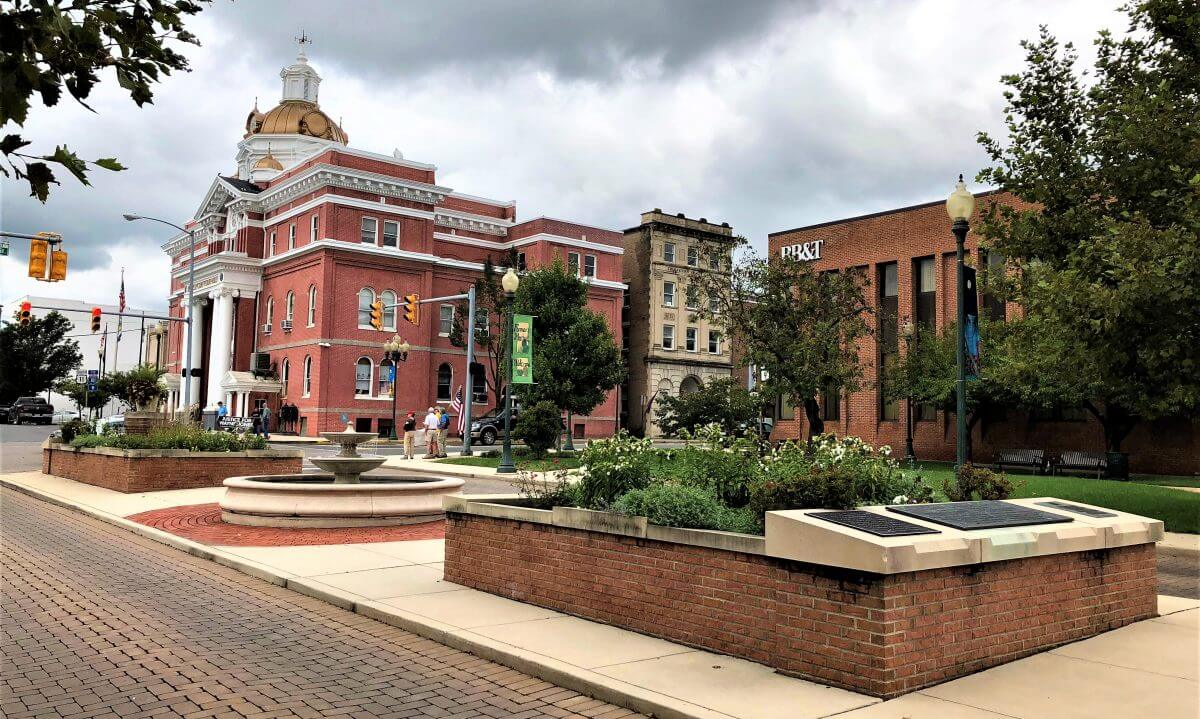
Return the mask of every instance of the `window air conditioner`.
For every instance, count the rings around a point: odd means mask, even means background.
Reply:
[[[289,333],[292,329],[293,324],[291,320],[281,320],[281,330]]]
[[[262,334],[267,334],[267,335],[271,334],[272,330],[272,323],[266,323],[262,325],[261,330]]]

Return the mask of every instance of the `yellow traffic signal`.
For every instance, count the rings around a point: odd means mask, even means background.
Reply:
[[[420,299],[417,293],[405,295],[404,310],[404,316],[407,321],[414,325],[419,325],[420,321]]]
[[[102,310],[100,307],[93,307],[91,311],[91,332],[95,333],[99,331],[101,326]]]
[[[382,330],[383,326],[383,304],[381,300],[377,300],[370,305],[370,324],[377,330]]]
[[[29,326],[32,320],[31,309],[31,303],[27,301],[20,303],[19,316],[19,324],[22,326]]]
[[[28,276],[36,279],[43,280],[46,278],[46,271],[50,245],[48,241],[40,239],[34,239],[30,241],[30,248],[28,270]]]
[[[68,259],[68,252],[57,250],[53,250],[50,254],[51,257],[49,281],[61,281],[66,279]]]

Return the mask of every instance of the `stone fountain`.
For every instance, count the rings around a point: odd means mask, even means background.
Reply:
[[[359,455],[357,446],[376,438],[374,433],[354,431],[350,425],[343,432],[322,432],[322,437],[342,447],[337,456],[312,458],[311,462],[325,472],[319,473],[230,477],[224,481],[225,493],[220,502],[223,521],[234,524],[283,527],[346,527],[396,525],[436,520],[443,516],[441,497],[459,490],[465,483],[460,478],[413,475],[370,475],[364,479],[361,475],[383,465],[387,457]]]

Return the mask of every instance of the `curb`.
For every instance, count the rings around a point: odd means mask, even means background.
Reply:
[[[94,508],[76,504],[47,492],[14,483],[0,476],[0,486],[62,508],[74,511],[192,555],[236,570],[267,582],[418,635],[444,645],[502,665],[592,698],[661,719],[729,719],[729,715],[603,676],[591,671],[489,639],[465,629],[451,627],[417,615],[385,609],[377,601],[360,602],[338,593],[315,586],[311,580],[286,574],[202,544]]]

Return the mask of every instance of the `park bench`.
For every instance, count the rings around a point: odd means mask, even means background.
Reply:
[[[1032,468],[1035,474],[1041,474],[1046,466],[1044,450],[1026,449],[1010,449],[996,452],[994,463],[997,471],[1004,471],[1008,467]]]
[[[1051,466],[1051,474],[1057,474],[1064,470],[1084,471],[1090,473],[1095,472],[1098,479],[1102,477],[1104,472],[1107,468],[1107,462],[1105,457],[1099,454],[1079,451],[1064,451],[1060,456]]]

